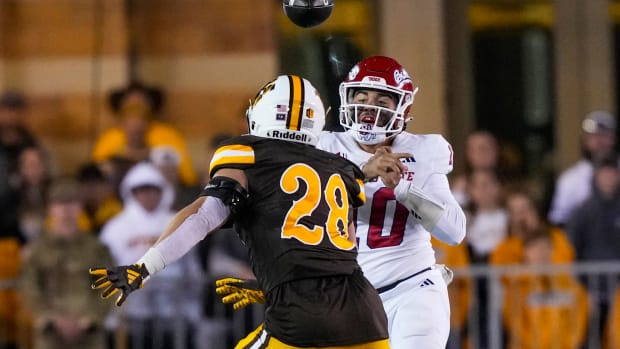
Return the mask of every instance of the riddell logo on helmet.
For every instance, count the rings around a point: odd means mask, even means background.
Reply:
[[[375,83],[382,84],[386,84],[386,80],[384,78],[375,76],[364,76],[361,81],[364,82]]]
[[[293,132],[287,131],[272,130],[267,132],[267,136],[271,138],[290,140],[301,142],[308,142],[308,136],[305,134],[301,134]]]

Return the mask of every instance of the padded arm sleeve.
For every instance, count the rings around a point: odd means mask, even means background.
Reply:
[[[447,176],[442,174],[432,174],[421,189],[416,187],[411,182],[401,181],[394,190],[397,200],[406,207],[413,212],[420,221],[420,224],[434,236],[444,242],[453,245],[457,245],[464,239],[465,235],[466,218],[464,212],[454,197],[450,189]]]
[[[150,248],[147,252],[137,263],[139,264],[144,263],[151,276],[156,272],[161,270],[167,265],[179,259],[191,249],[196,244],[207,236],[207,234],[219,228],[227,219],[231,213],[230,209],[220,198],[208,196],[197,212],[187,217],[179,227],[169,236],[156,245]]]

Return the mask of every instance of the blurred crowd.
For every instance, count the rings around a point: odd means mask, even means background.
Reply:
[[[501,141],[488,131],[477,131],[470,134],[465,145],[466,162],[463,173],[452,176],[452,187],[467,215],[467,233],[464,244],[452,248],[436,242],[437,260],[454,267],[483,266],[500,267],[519,266],[526,272],[500,276],[502,294],[501,311],[502,344],[506,348],[620,348],[616,333],[620,332],[618,275],[605,275],[594,273],[585,277],[571,273],[534,272],[537,267],[589,262],[620,263],[620,183],[619,160],[616,150],[616,121],[614,116],[604,111],[594,111],[585,115],[581,130],[582,157],[574,164],[556,176],[553,188],[546,188],[532,178],[518,173],[503,156]],[[453,348],[489,348],[488,333],[490,327],[489,280],[484,277],[470,278],[464,277],[456,280],[450,287],[453,307],[452,331],[458,339],[450,341]],[[473,325],[480,335],[474,346],[469,337]],[[473,308],[477,316],[470,316]]]
[[[159,118],[165,98],[162,90],[136,82],[109,93],[108,104],[116,116],[117,125],[102,132],[96,141],[89,159],[73,173],[58,174],[52,160],[53,156],[38,137],[28,128],[26,120],[28,101],[24,94],[11,90],[0,95],[0,254],[0,349],[75,348],[198,348],[195,343],[210,332],[209,317],[213,315],[213,291],[207,283],[219,276],[248,277],[252,275],[245,255],[235,234],[218,234],[217,239],[207,238],[179,262],[151,278],[141,297],[132,298],[121,308],[111,307],[112,302],[102,301],[90,287],[89,267],[134,263],[156,241],[176,211],[194,200],[208,179],[193,167],[184,137],[174,127]],[[216,135],[205,151],[205,155],[228,135]],[[221,326],[217,336],[225,338],[229,329]]]
[[[0,94],[0,291],[0,349],[35,348],[204,348],[195,345],[209,328],[208,318],[213,315],[212,281],[219,276],[251,277],[246,254],[234,234],[214,234],[174,265],[152,278],[140,297],[130,298],[122,308],[113,308],[90,289],[89,266],[134,263],[158,237],[176,211],[195,199],[209,178],[193,168],[183,135],[159,117],[165,102],[164,92],[137,82],[110,93],[108,103],[119,124],[101,133],[92,150],[92,157],[73,174],[57,176],[49,152],[24,121],[29,102],[22,93],[11,91]],[[463,168],[451,174],[451,187],[468,216],[466,242],[454,248],[434,241],[438,261],[456,269],[473,266],[548,265],[595,261],[620,262],[620,174],[616,143],[616,118],[608,112],[595,111],[585,115],[581,129],[582,159],[555,177],[553,188],[545,188],[515,167],[514,157],[491,132],[480,130],[470,133],[465,144],[453,144],[465,153]],[[586,280],[569,273],[542,275],[532,273],[501,277],[503,300],[501,315],[505,348],[578,348],[588,342],[606,343],[605,348],[620,348],[620,308],[617,275]],[[449,344],[455,348],[486,348],[488,279],[457,277],[450,287],[454,340]],[[473,326],[482,334],[473,345],[468,335]],[[216,135],[207,146],[213,148],[228,135]]]

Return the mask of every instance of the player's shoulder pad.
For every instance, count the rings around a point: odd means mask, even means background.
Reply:
[[[430,137],[431,142],[433,143],[436,150],[435,156],[433,160],[433,166],[436,173],[449,174],[453,169],[454,156],[453,149],[451,145],[442,135],[438,134],[431,134]]]
[[[211,160],[209,170],[210,176],[213,176],[216,171],[221,168],[229,168],[244,169],[255,164],[256,159],[255,156],[254,144],[258,141],[257,137],[245,135],[244,136],[232,137],[222,142],[215,151]]]
[[[325,130],[320,132],[316,146],[317,149],[330,149],[328,148],[332,145],[334,138],[335,140],[335,135],[333,131],[325,131]]]
[[[420,135],[420,141],[414,150],[415,154],[426,157],[433,173],[448,174],[453,170],[453,150],[451,145],[441,134],[427,134],[423,135]]]
[[[211,179],[209,183],[206,185],[201,193],[201,196],[210,196],[219,198],[221,200],[235,212],[244,205],[249,198],[249,193],[239,182],[232,178],[224,176],[218,176]]]

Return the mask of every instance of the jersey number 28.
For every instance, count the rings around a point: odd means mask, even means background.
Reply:
[[[280,188],[287,194],[297,193],[301,190],[300,181],[305,182],[305,191],[300,199],[296,200],[288,211],[284,220],[281,231],[281,238],[294,238],[305,244],[312,245],[319,245],[323,239],[326,232],[331,243],[339,249],[348,250],[354,248],[354,243],[348,240],[348,231],[349,203],[345,183],[339,174],[332,174],[324,187],[323,187],[318,173],[311,167],[305,164],[299,163],[290,166],[284,172],[280,180]],[[329,208],[328,218],[325,227],[316,225],[311,228],[299,223],[302,218],[310,215],[319,205],[323,197]],[[338,193],[341,200],[337,201]]]

